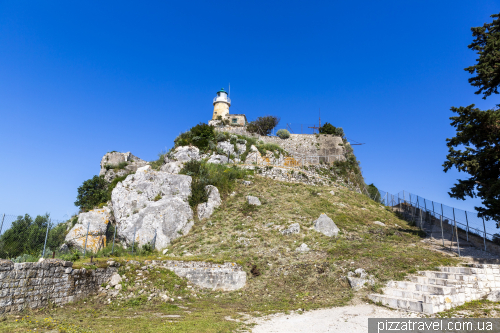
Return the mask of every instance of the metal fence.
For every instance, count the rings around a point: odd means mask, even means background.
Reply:
[[[456,244],[460,256],[460,238],[468,242],[473,238],[480,239],[485,251],[487,250],[487,241],[491,241],[497,243],[500,239],[499,229],[497,228],[498,222],[491,220],[487,220],[483,217],[479,217],[477,213],[464,210],[442,204],[405,191],[394,194],[379,190],[374,200],[392,208],[402,214],[405,219],[413,222],[423,230],[430,236],[437,239],[442,239],[444,246],[447,239]],[[367,194],[371,197],[374,195]]]
[[[41,258],[59,258],[69,254],[77,252],[81,256],[94,255],[107,247],[106,255],[113,255],[119,242],[116,226],[112,226],[112,238],[107,239],[106,233],[96,231],[91,229],[91,224],[83,225],[84,232],[75,233],[75,237],[71,239],[67,239],[68,233],[73,226],[70,220],[52,220],[48,215],[32,218],[28,215],[14,215],[0,214],[0,259],[9,259],[15,262],[36,261]],[[134,227],[134,234],[131,245],[126,248],[124,252],[131,255],[136,255],[145,251],[137,246],[136,235],[139,231]],[[156,245],[156,229],[151,240],[146,243],[150,245],[153,251]],[[70,249],[62,244],[72,244],[74,248]]]

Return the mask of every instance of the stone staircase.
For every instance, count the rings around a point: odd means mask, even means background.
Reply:
[[[422,271],[415,275],[408,276],[406,281],[390,281],[383,290],[383,294],[372,294],[367,297],[373,301],[392,308],[424,313],[431,314],[450,309],[470,301],[479,299],[487,295],[492,291],[496,290],[500,290],[500,265],[482,264],[468,264],[467,267],[441,267],[439,271]]]

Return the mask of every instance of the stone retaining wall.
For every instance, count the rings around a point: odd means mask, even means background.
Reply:
[[[92,269],[72,269],[72,262],[55,259],[49,259],[39,263],[13,263],[12,261],[0,259],[0,314],[20,311],[27,307],[33,309],[46,306],[50,303],[61,304],[71,302],[97,292],[101,284],[108,281],[117,268],[112,267]]]
[[[173,260],[161,261],[153,260],[151,264],[172,270],[178,276],[186,278],[195,285],[201,288],[207,288],[215,290],[231,291],[240,289],[244,287],[246,283],[246,274],[240,265],[233,263],[215,264],[206,262],[194,261],[179,261]]]

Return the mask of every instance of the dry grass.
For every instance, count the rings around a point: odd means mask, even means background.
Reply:
[[[49,316],[66,325],[84,326],[99,332],[113,331],[118,332],[230,332],[246,326],[226,317],[238,318],[245,313],[255,315],[283,311],[346,305],[356,296],[351,290],[345,277],[349,271],[362,267],[377,278],[380,284],[391,279],[402,279],[406,274],[443,265],[455,265],[459,261],[428,249],[421,241],[423,236],[417,229],[399,218],[388,209],[364,196],[339,187],[319,187],[279,182],[264,178],[255,177],[251,186],[237,185],[235,196],[229,196],[209,220],[197,221],[189,234],[178,239],[169,247],[169,255],[161,259],[224,261],[239,262],[248,274],[247,286],[239,291],[225,293],[197,290],[195,296],[182,284],[177,292],[184,297],[168,306],[158,301],[137,301],[136,305],[114,302],[109,305],[101,297],[93,298],[60,308],[35,311],[31,314],[40,321]],[[332,218],[341,230],[337,238],[327,237],[313,230],[313,222],[323,212]],[[0,332],[20,332],[29,327],[14,321],[10,315]],[[299,234],[284,236],[279,232],[293,223],[300,223],[301,230]],[[258,196],[263,205],[258,207],[249,206],[244,198],[248,195]],[[294,250],[304,242],[313,250],[303,255]],[[385,222],[385,227],[374,225],[373,221]],[[179,319],[164,316],[180,315]],[[359,296],[371,291],[365,289]],[[329,194],[332,189],[336,195]]]

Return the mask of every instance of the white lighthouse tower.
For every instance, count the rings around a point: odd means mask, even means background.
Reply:
[[[222,88],[217,93],[217,95],[213,100],[214,109],[213,114],[213,120],[217,120],[219,116],[223,119],[229,115],[229,108],[231,104],[231,101],[229,97],[228,98],[228,93]]]

